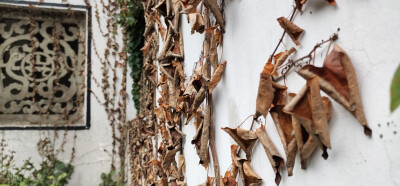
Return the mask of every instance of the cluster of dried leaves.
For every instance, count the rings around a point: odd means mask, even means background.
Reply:
[[[232,169],[226,172],[224,180],[231,185],[236,185],[235,181],[238,173],[244,185],[260,185],[262,181],[260,177],[250,166],[252,151],[255,143],[259,140],[276,175],[274,180],[278,186],[281,180],[280,169],[285,165],[284,158],[279,153],[269,137],[263,125],[254,131],[252,129],[254,122],[261,116],[265,117],[270,114],[280,137],[286,157],[286,164],[288,175],[292,177],[296,154],[300,155],[302,169],[306,169],[310,156],[318,147],[322,149],[324,159],[328,158],[327,149],[331,149],[330,137],[328,123],[330,116],[331,103],[329,97],[321,97],[320,90],[324,92],[355,116],[364,128],[364,133],[370,137],[372,132],[368,125],[365,117],[358,87],[356,75],[350,59],[344,50],[335,44],[333,49],[326,57],[322,67],[316,67],[310,64],[313,52],[323,44],[336,40],[338,36],[334,34],[330,39],[317,44],[309,54],[297,60],[288,59],[288,57],[297,50],[293,47],[274,56],[275,50],[261,72],[256,103],[256,109],[250,130],[239,128],[221,128],[230,135],[239,146],[231,145]],[[305,59],[309,59],[308,64],[299,70],[298,74],[308,81],[298,94],[287,92],[287,87],[276,83],[273,78],[278,76],[277,69],[283,65],[293,65]],[[290,20],[282,17],[277,20],[285,31],[277,47],[282,41],[283,36],[287,33],[296,45],[300,45],[299,36],[305,31]],[[296,9],[300,10],[305,1],[297,1],[291,19],[292,19]],[[240,150],[246,153],[246,158],[240,158]],[[282,72],[283,77],[288,71]],[[329,2],[334,5],[334,0]]]
[[[184,135],[181,130],[183,124],[188,124],[190,120],[196,118],[194,124],[197,130],[197,134],[192,141],[200,158],[200,164],[207,168],[210,161],[209,149],[211,149],[215,169],[219,171],[218,161],[216,155],[214,140],[214,131],[212,115],[212,93],[221,79],[227,62],[218,63],[217,46],[222,44],[222,32],[224,25],[222,14],[214,0],[192,0],[188,1],[178,0],[148,0],[143,2],[145,13],[146,28],[144,33],[145,44],[142,49],[144,56],[144,62],[141,81],[141,89],[140,112],[136,119],[131,123],[129,135],[132,185],[185,185],[185,165],[182,147]],[[200,63],[186,85],[185,83],[185,74],[183,69],[184,57],[183,37],[179,26],[180,14],[186,14],[189,22],[192,27],[192,33],[197,32],[205,34],[203,54]],[[210,28],[210,17],[208,10],[213,11],[217,24]],[[204,9],[204,16],[196,10],[202,5]],[[157,100],[156,94],[157,90],[160,96]],[[158,55],[159,43],[162,43]],[[161,35],[161,42],[158,40]]]

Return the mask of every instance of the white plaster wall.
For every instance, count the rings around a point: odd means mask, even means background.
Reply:
[[[356,70],[367,119],[373,131],[373,137],[370,139],[363,134],[362,128],[354,118],[334,101],[330,126],[332,148],[326,161],[320,157],[321,151],[317,150],[306,171],[300,169],[299,160],[297,158],[293,176],[288,178],[286,169],[282,171],[283,179],[280,185],[400,185],[400,133],[397,124],[400,128],[400,108],[391,115],[389,109],[389,90],[391,78],[399,62],[400,39],[397,35],[400,28],[400,23],[396,21],[400,14],[400,2],[393,0],[372,1],[368,0],[338,1],[338,6],[328,6],[324,0],[309,0],[302,15],[297,15],[294,22],[307,31],[301,38],[302,46],[298,47],[297,57],[302,56],[309,52],[316,42],[327,38],[340,27],[338,44],[346,50],[352,59]],[[222,59],[228,62],[223,78],[214,92],[215,117],[217,150],[222,174],[228,169],[231,163],[229,146],[235,142],[219,128],[227,126],[235,127],[248,116],[254,113],[259,74],[281,35],[282,31],[275,18],[286,16],[291,12],[291,0],[275,1],[255,0],[251,1],[239,0],[226,0],[225,16],[226,20],[226,29]],[[69,185],[98,185],[100,181],[100,173],[109,171],[110,157],[103,149],[111,150],[111,132],[104,110],[92,96],[92,118],[90,130],[77,131],[75,167],[75,171]],[[30,157],[38,163],[39,159],[36,149],[36,143],[41,135],[39,131],[3,131],[2,133],[11,149],[16,151],[16,159],[21,160]],[[186,138],[184,153],[186,158],[187,182],[189,186],[204,183],[208,171],[198,164],[199,160],[190,141],[195,133],[194,125],[190,124],[183,128]],[[185,71],[188,77],[192,72],[194,63],[198,60],[202,46],[203,36],[198,34],[191,35],[189,26],[183,16],[182,23],[185,45]],[[255,147],[252,163],[253,168],[263,179],[264,185],[274,185],[274,174],[270,166],[262,146],[258,143]],[[290,91],[297,93],[306,82],[293,71],[286,81]],[[271,119],[267,117],[267,131],[281,154],[284,154],[279,138]],[[68,161],[75,131],[70,131],[67,136],[66,151],[59,156],[64,160]],[[93,20],[93,36],[96,40],[97,47],[102,51],[105,45],[98,30],[97,22]],[[99,66],[96,56],[92,55],[93,75],[101,78]],[[317,52],[316,65],[321,65],[326,51],[326,46]],[[128,117],[133,118],[135,112],[130,98],[128,98]],[[92,90],[101,96],[101,90],[92,83]],[[69,4],[84,4],[82,0],[69,0]],[[287,37],[284,42],[288,48],[294,45]],[[61,0],[45,0],[45,2],[61,2]],[[249,123],[245,123],[242,127],[249,128]],[[209,175],[213,176],[213,170],[209,169]],[[128,87],[132,83],[128,79]]]
[[[400,62],[400,40],[398,36],[400,29],[400,1],[392,0],[373,1],[369,0],[337,0],[337,6],[330,6],[323,0],[309,0],[302,15],[297,15],[294,22],[306,31],[300,39],[302,43],[294,57],[298,58],[308,53],[317,42],[326,39],[340,27],[338,44],[350,55],[356,71],[366,116],[373,133],[372,138],[365,137],[361,124],[340,105],[333,101],[330,129],[332,149],[328,151],[329,155],[328,160],[323,160],[319,148],[312,157],[307,170],[301,170],[299,161],[297,157],[293,176],[288,178],[286,168],[280,173],[284,176],[281,185],[361,185],[400,185],[400,109],[391,114],[389,110],[390,90],[390,83],[395,70]],[[230,145],[235,143],[231,137],[219,128],[228,126],[235,127],[255,111],[255,107],[259,74],[282,34],[282,30],[276,19],[282,16],[287,17],[292,9],[292,0],[273,1],[269,0],[226,0],[225,14],[226,29],[222,59],[228,61],[222,80],[213,93],[217,151],[222,176],[231,164]],[[195,133],[193,123],[183,127],[186,138],[184,153],[186,158],[187,182],[189,186],[200,184],[206,180],[207,171],[198,164],[199,159],[191,142]],[[203,36],[199,34],[191,35],[189,26],[184,16],[182,22],[184,33],[185,59],[185,71],[188,76],[192,73],[194,64],[198,60],[202,46]],[[254,149],[251,165],[263,180],[263,185],[274,185],[274,174],[261,144],[257,143]],[[286,80],[290,92],[298,92],[306,82],[293,71]],[[269,116],[266,122],[268,133],[283,156],[284,151],[272,120]],[[321,66],[326,53],[327,45],[317,51],[315,65]],[[284,45],[288,48],[294,45],[288,36],[284,38]],[[247,129],[251,126],[249,120],[242,127]],[[211,166],[207,175],[215,175]]]
[[[112,137],[111,128],[107,119],[107,115],[103,107],[91,94],[91,126],[89,130],[69,131],[66,136],[67,142],[65,146],[65,152],[61,152],[58,157],[67,163],[70,159],[71,151],[74,144],[74,136],[76,133],[77,137],[75,144],[75,158],[73,164],[75,168],[71,179],[68,185],[75,186],[93,186],[98,185],[101,181],[100,175],[104,172],[109,172],[111,163],[111,157],[109,154],[111,151]],[[16,151],[15,158],[20,165],[23,160],[31,158],[33,162],[40,163],[40,157],[37,151],[37,142],[44,136],[52,138],[54,135],[54,131],[46,131],[42,132],[35,130],[12,131],[8,130],[0,132],[8,145],[7,149]],[[106,45],[106,41],[99,31],[99,27],[95,18],[95,12],[94,3],[98,4],[100,10],[101,22],[103,30],[105,30],[106,18],[102,13],[100,1],[95,0],[91,0],[92,10],[92,28],[93,33],[92,37],[96,41],[91,44],[95,43],[101,56]],[[129,97],[127,99],[127,118],[130,119],[134,118],[136,112],[133,106],[132,96],[130,94],[132,81],[129,77],[129,71],[128,73],[127,88]],[[92,70],[92,74],[96,79],[101,80],[101,65],[94,52],[94,48],[91,46],[92,59],[91,57]],[[99,96],[100,100],[103,100],[101,89],[91,79],[91,88],[94,93]],[[84,0],[68,0],[67,3],[75,5],[85,5]],[[59,148],[64,131],[58,131],[59,138],[56,142]],[[60,0],[44,0],[44,2],[57,3],[64,3]],[[116,37],[121,44],[120,32]],[[39,2],[36,0],[32,2]],[[122,72],[117,73],[122,74]]]

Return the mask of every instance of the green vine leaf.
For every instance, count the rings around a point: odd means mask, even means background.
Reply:
[[[399,65],[394,75],[394,77],[391,84],[391,104],[390,108],[392,113],[400,104],[400,65]]]

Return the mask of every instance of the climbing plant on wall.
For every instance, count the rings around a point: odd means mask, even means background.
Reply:
[[[143,35],[145,27],[144,14],[143,5],[138,1],[134,0],[122,1],[124,0],[119,0],[120,7],[122,10],[119,15],[119,19],[118,23],[124,27],[125,43],[126,47],[126,51],[125,51],[128,55],[127,59],[129,67],[132,69],[130,75],[133,81],[131,93],[132,93],[134,104],[138,114],[140,110],[140,82],[143,60],[143,55],[141,50],[140,50],[143,46],[143,42],[144,40]]]

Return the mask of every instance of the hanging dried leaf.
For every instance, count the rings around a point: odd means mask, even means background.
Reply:
[[[200,150],[202,146],[201,140],[203,125],[204,122],[201,122],[193,139],[190,143],[195,145],[196,152],[200,159]],[[202,160],[204,162],[201,165],[207,169],[209,161],[209,156],[206,157],[206,158]],[[205,145],[206,146],[208,147],[209,146]],[[208,152],[207,155],[209,155]]]
[[[295,2],[297,9],[301,12],[302,12],[302,8],[304,4],[305,4],[307,0],[295,0]]]
[[[200,13],[189,13],[188,15],[189,19],[189,23],[191,26],[191,34],[195,33],[193,32],[195,31],[200,33],[200,34],[204,32],[204,21]]]
[[[255,173],[253,169],[251,168],[250,161],[244,159],[240,159],[242,160],[239,160],[241,172],[243,172],[245,186],[256,186],[261,185],[262,179],[257,175],[259,174]]]
[[[179,13],[185,14],[194,13],[196,12],[196,8],[201,1],[202,0],[190,0],[185,3],[184,4],[184,10],[183,10]]]
[[[214,30],[211,30],[210,35],[211,33],[210,46],[210,62],[212,66],[214,69],[215,70],[217,69],[218,65],[218,56],[217,47],[216,34],[214,34]]]
[[[400,66],[398,66],[396,71],[392,80],[391,84],[391,88],[390,92],[391,96],[391,100],[390,109],[392,113],[400,104]]]
[[[252,152],[252,150],[254,146],[256,141],[257,141],[257,137],[254,131],[242,129],[240,128],[234,128],[234,129],[227,127],[221,128],[230,135],[246,154],[247,159],[250,159]]]
[[[326,93],[332,98],[339,103],[346,109],[353,114],[356,118],[364,127],[364,133],[368,136],[372,136],[372,131],[368,125],[365,116],[361,99],[356,76],[353,66],[349,57],[345,51],[337,45],[335,44],[333,49],[330,53],[325,59],[323,67],[319,68],[314,66],[308,65],[304,67],[297,72],[304,78],[309,79],[317,75],[319,84],[322,90]]]
[[[217,0],[203,0],[203,2],[206,7],[210,9],[214,16],[221,29],[222,32],[225,32],[225,26],[223,17],[222,12],[221,12],[217,3]]]
[[[209,148],[208,144],[210,135],[210,131],[211,113],[211,107],[207,106],[206,109],[204,118],[203,123],[202,134],[201,139],[200,158],[200,164],[202,164],[206,161],[209,156]]]
[[[274,90],[272,86],[272,81],[269,74],[264,72],[263,71],[260,75],[260,79],[259,83],[258,90],[256,105],[256,111],[254,117],[255,118],[257,118],[262,115],[266,117],[271,106],[274,96]]]
[[[286,60],[290,54],[294,53],[297,50],[293,47],[283,53],[280,53],[280,54],[276,61],[275,60],[275,65],[273,70],[272,73],[272,74],[276,74],[276,72],[277,68],[283,64]]]
[[[268,158],[275,173],[275,182],[278,186],[279,185],[282,178],[280,174],[280,170],[284,164],[284,161],[273,143],[270,139],[263,126],[260,127],[260,128],[256,130],[256,134],[259,140],[263,146]]]
[[[218,67],[215,71],[211,77],[210,81],[208,82],[208,86],[209,92],[212,92],[215,87],[217,86],[221,79],[227,63],[227,61],[225,61],[218,65]]]
[[[292,124],[291,117],[290,115],[285,113],[282,111],[283,107],[279,105],[272,108],[270,111],[271,116],[274,122],[282,143],[283,144],[286,155],[286,164],[288,171],[288,175],[291,176],[293,175],[293,169],[295,161],[295,157],[297,152],[297,144],[296,140],[292,134],[293,134],[293,128]]]
[[[231,152],[232,166],[231,173],[230,171],[231,175],[229,176],[236,178],[237,175],[239,170],[238,171],[237,152],[238,146],[236,145],[231,145]]]
[[[320,93],[318,81],[316,77],[307,81],[307,85],[296,95],[288,105],[284,108],[285,112],[295,115],[296,119],[300,122],[305,129],[316,141],[319,145],[323,151],[323,156],[325,160],[328,156],[326,149],[330,147],[330,141],[328,123],[328,119],[325,111],[325,107],[321,98]]]
[[[301,44],[300,43],[298,40],[300,36],[304,31],[304,30],[293,23],[289,20],[284,17],[281,17],[277,19],[282,28],[283,28],[290,37],[292,40],[297,46]]]
[[[336,1],[334,0],[325,0],[331,5],[336,5]]]
[[[227,171],[224,176],[222,183],[224,183],[221,185],[228,186],[237,186],[236,177],[233,177],[230,171]]]

